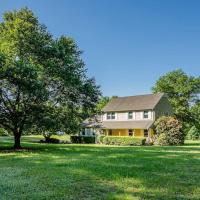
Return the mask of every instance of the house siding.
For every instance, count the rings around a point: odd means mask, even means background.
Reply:
[[[110,129],[105,129],[104,132],[105,135],[109,136],[109,135],[111,136],[129,136],[129,129]],[[133,127],[132,131],[133,129],[133,136],[131,137],[144,137],[144,129],[134,129]],[[149,136],[153,136],[153,130],[151,129],[149,129]],[[109,134],[110,132],[110,130],[111,130],[111,135]]]
[[[143,112],[145,111],[133,111],[119,112],[115,112],[115,119],[107,119],[107,113],[104,113],[102,117],[103,121],[127,121],[142,120],[153,120],[153,111],[149,110],[148,113],[148,118],[144,119],[146,118],[143,118]],[[133,112],[133,117],[132,119],[128,119],[128,112]]]
[[[171,105],[168,99],[166,98],[168,97],[162,97],[161,99],[155,107],[154,110],[155,119],[154,117],[155,120],[161,116],[166,115],[171,115],[173,114],[173,110]]]
[[[119,105],[115,103],[114,102],[115,106],[110,105],[109,109],[104,109],[105,112],[102,114],[100,118],[101,122],[100,126],[103,131],[105,135],[122,136],[129,136],[129,129],[135,130],[133,132],[133,136],[136,137],[144,137],[144,133],[145,133],[145,137],[151,137],[155,134],[154,133],[152,129],[152,126],[155,120],[159,117],[163,115],[172,115],[173,111],[169,101],[165,95],[162,95],[162,98],[159,94],[159,100],[153,96],[153,100],[152,100],[148,98],[147,100],[143,101],[142,96],[139,97],[139,101],[138,99],[135,104],[131,104],[130,99],[126,100],[130,97],[120,99]],[[115,119],[107,119],[107,112],[114,112],[115,114]],[[132,119],[128,119],[128,114],[129,112],[133,112],[132,117],[133,115]],[[148,118],[144,118],[144,111],[148,111]],[[130,105],[134,106],[133,110],[128,110],[129,107],[130,109]],[[89,135],[93,133],[91,129],[91,132],[86,132],[85,134]],[[141,106],[141,103],[144,105],[142,110]],[[135,101],[134,98],[136,98],[135,96],[132,101]],[[146,131],[146,130],[148,130],[148,136]],[[125,110],[122,110],[122,104],[123,105],[123,109]],[[112,110],[113,107],[115,111]]]

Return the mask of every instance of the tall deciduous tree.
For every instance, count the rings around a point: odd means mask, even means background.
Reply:
[[[155,85],[152,89],[154,93],[163,92],[167,94],[172,105],[174,112],[175,116],[181,121],[187,123],[189,123],[193,121],[190,110],[190,106],[198,100],[199,98],[198,94],[200,93],[200,77],[197,77],[189,76],[184,72],[180,69],[179,69],[168,73],[163,76],[162,76],[157,80]]]
[[[198,131],[200,136],[200,101],[197,101],[196,103],[191,106],[190,110],[192,117],[194,121],[194,125]]]
[[[6,12],[3,17],[3,22],[0,23],[0,126],[13,133],[15,140],[14,148],[20,148],[20,139],[23,132],[33,129],[39,130],[43,132],[48,131],[61,131],[69,133],[76,130],[80,120],[88,116],[95,108],[100,95],[100,91],[94,80],[87,77],[83,61],[80,57],[81,53],[73,39],[65,36],[55,39],[48,33],[45,26],[40,24],[38,20],[34,15],[31,10],[24,8],[18,11]]]

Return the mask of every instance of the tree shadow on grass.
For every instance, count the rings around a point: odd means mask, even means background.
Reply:
[[[15,192],[23,193],[24,197],[31,199],[44,198],[53,199],[57,197],[61,199],[118,199],[122,200],[126,199],[171,200],[179,199],[182,200],[199,200],[198,192],[200,175],[200,170],[199,147],[106,147],[71,145],[33,145],[34,148],[41,148],[39,154],[29,154],[29,151],[22,154],[31,155],[26,157],[20,156],[20,153],[9,156],[15,158],[15,163],[9,162],[4,168],[10,167],[14,170],[19,167],[22,171],[18,178],[26,181],[28,176],[30,186],[22,187],[18,188],[19,182],[14,182],[17,188]],[[10,191],[13,183],[12,177],[10,177],[10,183],[3,187],[5,191]],[[2,156],[6,159],[6,154]],[[1,172],[1,163],[0,165],[0,174]],[[35,193],[31,196],[29,195]]]

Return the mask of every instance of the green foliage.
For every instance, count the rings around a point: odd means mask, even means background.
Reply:
[[[60,142],[60,140],[56,138],[53,138],[47,137],[44,142],[44,140],[41,140],[42,143],[48,143],[59,144]]]
[[[102,145],[104,137],[107,137],[105,135],[101,135],[100,137],[99,135],[99,143],[101,143]]]
[[[192,118],[194,122],[193,126],[194,125],[198,131],[199,133],[200,131],[200,101],[198,101],[192,105],[190,109],[191,114],[192,116]]]
[[[123,146],[124,145],[137,146],[144,145],[146,140],[145,138],[137,137],[139,138],[127,136],[105,136],[103,139],[103,144],[112,145],[119,145]]]
[[[169,117],[163,116],[156,120],[155,124],[156,138],[155,143],[161,145],[179,145],[184,143],[184,136],[185,136],[182,130],[182,125],[179,120],[178,120],[173,117]]]
[[[194,126],[193,125],[189,131],[188,130],[187,138],[193,140],[195,140],[200,139],[200,131]]]
[[[84,136],[83,139],[83,143],[89,144],[90,143],[94,144],[96,140],[95,136]]]
[[[190,108],[190,104],[193,102],[197,101],[199,98],[198,94],[200,93],[200,77],[197,77],[189,76],[184,72],[182,70],[178,69],[170,72],[166,74],[158,79],[154,87],[152,88],[154,93],[163,92],[167,94],[169,98],[169,100],[173,108],[174,113],[177,118],[181,121],[187,123],[192,123],[193,120],[191,116]]]
[[[35,133],[39,131],[43,134],[47,132],[51,134],[60,131],[67,133],[73,133],[78,131],[80,122],[94,112],[100,95],[100,91],[94,80],[87,77],[84,63],[81,58],[81,52],[73,39],[65,36],[55,39],[48,33],[45,26],[39,23],[38,19],[34,15],[31,10],[24,8],[17,11],[7,12],[3,15],[3,20],[0,24],[0,126],[10,132],[15,136],[15,147],[20,148],[20,138],[22,134],[27,132]]]
[[[72,143],[78,143],[82,144],[87,143],[85,144],[92,143],[94,144],[96,140],[95,136],[71,136],[70,139]]]
[[[0,129],[0,136],[8,136],[9,135],[7,131],[5,129],[1,128]]]

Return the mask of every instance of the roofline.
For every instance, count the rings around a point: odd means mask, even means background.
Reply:
[[[114,110],[102,111],[103,113],[108,112],[120,112],[127,111],[125,112],[130,111],[138,111],[151,110],[153,111],[155,109],[153,108],[154,109],[150,108],[147,108],[143,109],[137,109],[131,110],[133,109],[129,110],[131,109],[127,110],[126,109],[120,110]],[[156,105],[157,105],[157,104],[156,103]]]
[[[110,110],[104,111],[104,109],[107,105],[108,103],[103,107],[101,111],[104,112],[115,112],[130,111],[134,111],[149,110],[154,110],[157,104],[158,104],[162,97],[166,96],[166,97],[168,96],[164,93],[150,93],[152,94],[147,94],[139,95],[129,96],[119,97],[112,99],[109,103],[119,98],[123,99],[122,98],[136,97],[143,96],[147,96],[159,94],[161,95],[159,99],[153,107],[153,108],[138,109],[132,110]]]
[[[125,98],[132,97],[145,96],[154,95],[159,94],[163,95],[162,96],[167,94],[161,92],[157,93],[152,93],[139,95],[135,95],[127,96],[117,97],[112,100],[119,98]]]

